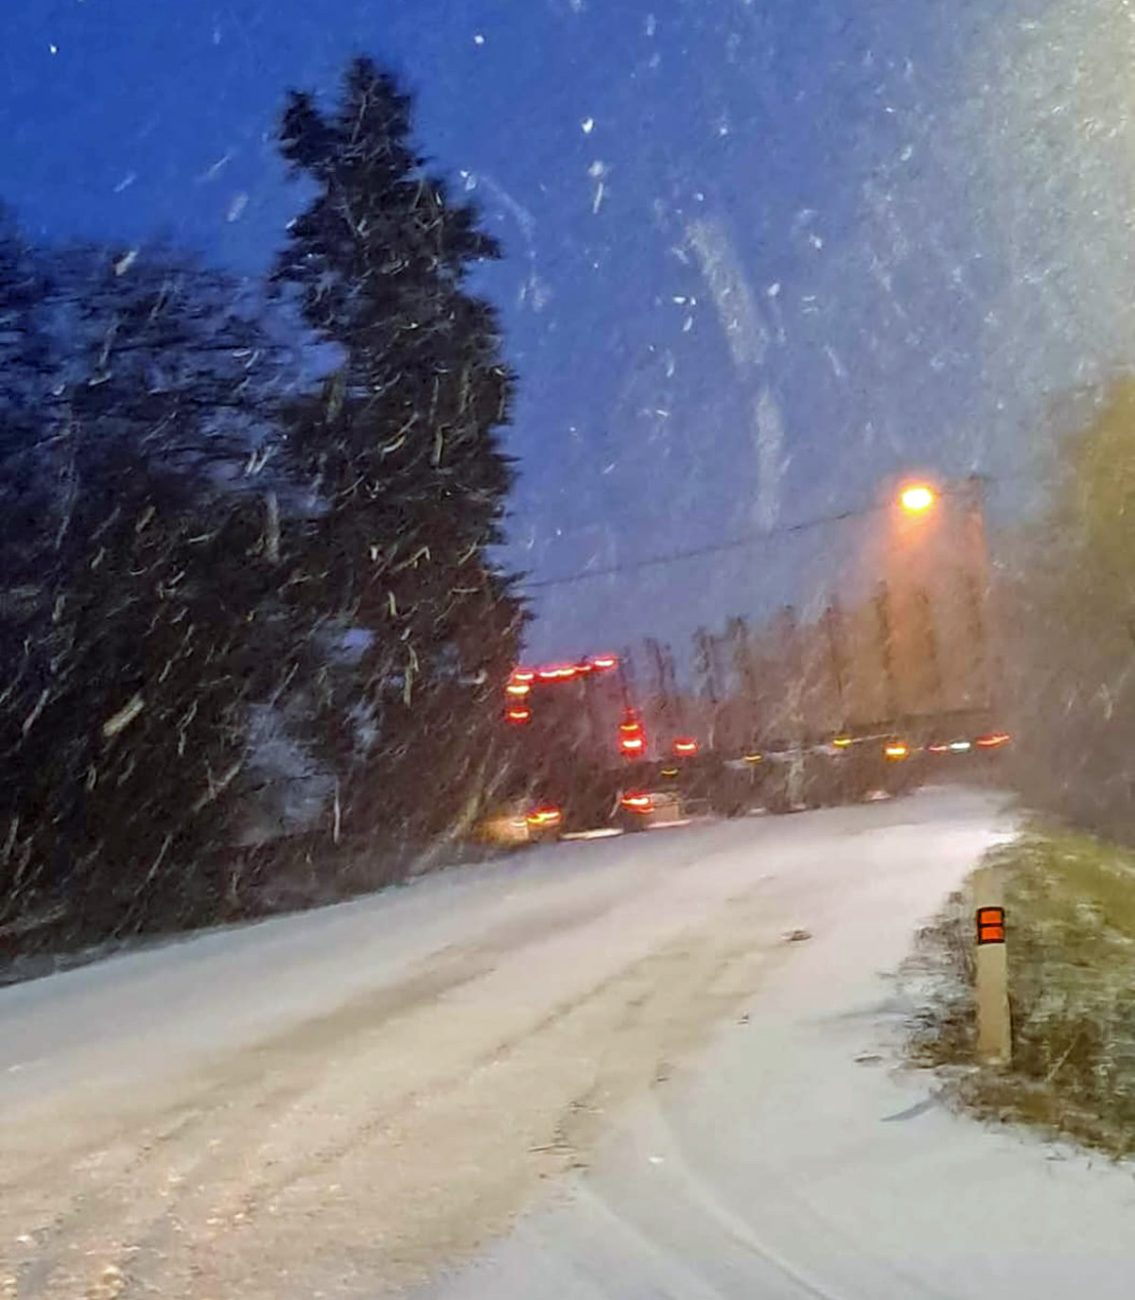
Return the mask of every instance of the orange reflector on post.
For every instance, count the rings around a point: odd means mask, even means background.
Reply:
[[[977,936],[977,945],[998,944],[1004,943],[1006,939],[1005,912],[1002,907],[984,907],[978,909],[976,914]]]

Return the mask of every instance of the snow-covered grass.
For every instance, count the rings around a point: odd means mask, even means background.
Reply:
[[[1135,985],[1135,856],[1111,844],[1065,830],[1034,828],[1014,844],[994,850],[990,859],[1005,867],[1014,1048],[1012,1070],[1001,1072],[966,1070],[973,1057],[971,910],[961,894],[954,897],[933,926],[923,932],[917,965],[931,977],[924,1011],[914,1027],[913,1054],[921,1062],[947,1067],[959,1098],[988,1117],[1035,1124],[1121,1158],[1135,1153],[1135,1003],[1129,993]]]

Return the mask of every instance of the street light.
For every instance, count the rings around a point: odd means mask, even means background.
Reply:
[[[937,504],[938,497],[933,488],[926,484],[912,484],[903,489],[899,497],[899,503],[905,512],[912,515],[919,515],[927,513]]]

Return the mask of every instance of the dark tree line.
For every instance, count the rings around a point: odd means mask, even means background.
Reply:
[[[523,608],[489,550],[498,540],[512,473],[498,442],[513,394],[494,312],[466,283],[471,266],[500,254],[470,206],[455,202],[411,146],[411,102],[372,62],[356,60],[333,109],[293,93],[283,118],[279,147],[293,170],[313,184],[315,199],[290,227],[269,285],[253,289],[170,249],[31,248],[10,219],[0,226],[0,949],[17,950],[206,922],[252,906],[235,886],[240,843],[271,804],[274,832],[296,830],[401,856],[471,817],[485,784],[503,676],[515,656]]]
[[[1135,378],[1121,372],[1096,389],[1073,395],[1059,421],[1066,431],[1055,456],[1045,506],[1017,535],[1000,580],[998,625],[1015,737],[1014,762],[1018,786],[1031,805],[1129,844],[1135,843],[1135,773],[1131,742],[1135,731]]]

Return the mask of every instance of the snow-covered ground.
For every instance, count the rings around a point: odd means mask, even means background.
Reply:
[[[955,881],[991,825],[955,816],[940,823],[873,834],[868,845],[847,843],[848,858],[871,872],[861,888],[839,890],[813,924],[813,941],[798,948],[680,1080],[633,1103],[558,1204],[526,1219],[474,1263],[422,1292],[421,1300],[519,1300],[532,1295],[532,1279],[557,1300],[646,1297],[860,1300],[1120,1300],[1135,1294],[1135,1171],[1054,1146],[1019,1130],[991,1129],[949,1112],[936,1099],[933,1074],[896,1068],[895,1049],[908,1009],[891,973],[906,954],[913,926]],[[945,811],[936,793],[921,806]]]
[[[1069,1278],[1093,1278],[1096,1297],[1129,1294],[1135,1259],[1126,1241],[1135,1185],[1127,1174],[1062,1159],[1018,1135],[992,1134],[925,1103],[932,1082],[872,1059],[896,1018],[885,976],[906,954],[912,933],[1006,823],[993,799],[947,790],[875,807],[703,826],[540,850],[503,863],[454,872],[342,907],[193,939],[0,992],[0,1296],[335,1297],[367,1297],[420,1285],[451,1296],[549,1296],[1062,1296]],[[799,926],[811,940],[783,942]]]

